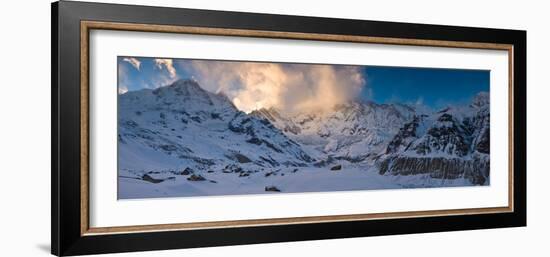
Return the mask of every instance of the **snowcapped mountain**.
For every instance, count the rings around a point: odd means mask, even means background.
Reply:
[[[331,112],[325,113],[296,113],[282,116],[281,111],[274,108],[257,110],[250,114],[268,120],[291,138],[303,145],[309,152],[319,160],[318,165],[329,164],[337,160],[344,160],[354,163],[366,161],[371,161],[386,148],[387,142],[397,133],[399,128],[413,117],[415,110],[411,107],[405,105],[391,104],[378,104],[370,102],[351,102],[335,106]]]
[[[146,89],[119,95],[118,125],[119,157],[120,169],[135,170],[157,170],[161,169],[179,171],[186,169],[210,171],[232,169],[227,164],[240,164],[235,169],[266,167],[287,166],[304,166],[315,160],[301,149],[299,145],[266,121],[246,114],[236,109],[229,99],[221,94],[214,94],[204,90],[193,80],[179,80],[171,85],[153,90]]]
[[[490,140],[489,123],[489,95],[483,91],[477,95],[469,106],[461,108],[457,107],[445,109],[430,115],[417,115],[409,122],[404,125],[389,143],[385,153],[380,159],[380,174],[406,175],[427,174],[432,178],[447,179],[455,179],[462,178],[468,180],[473,184],[489,184],[489,144]]]
[[[335,106],[331,111],[321,113],[296,111],[288,112],[273,108],[256,110],[248,114],[238,110],[227,96],[206,91],[195,80],[179,80],[170,85],[152,90],[148,89],[128,92],[118,96],[118,160],[119,166],[120,198],[132,198],[165,195],[172,196],[274,192],[294,192],[388,188],[471,185],[485,185],[489,183],[489,94],[479,93],[468,106],[451,107],[432,113],[421,111],[406,105],[354,101]],[[212,183],[200,184],[201,180]]]
[[[335,107],[333,111],[327,114],[309,113],[296,113],[286,116],[274,108],[257,110],[251,114],[268,120],[290,137],[304,146],[307,152],[319,160],[315,165],[322,166],[343,162],[378,165],[380,174],[399,175],[411,175],[426,174],[432,178],[445,179],[465,178],[474,184],[487,184],[489,172],[489,94],[482,91],[475,97],[470,105],[465,107],[449,107],[434,113],[421,112],[407,105],[395,104],[378,104],[370,102],[353,102]]]

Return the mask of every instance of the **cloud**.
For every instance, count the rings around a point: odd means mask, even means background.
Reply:
[[[122,94],[127,92],[128,90],[127,84],[131,81],[130,80],[128,74],[128,67],[127,67],[123,65],[118,65],[118,94]]]
[[[420,98],[419,96],[415,102],[415,105],[423,105],[424,103],[424,99],[421,95]]]
[[[124,85],[119,85],[118,90],[118,94],[123,94],[127,92],[128,92],[128,88]]]
[[[155,65],[158,69],[162,70],[164,66],[169,73],[170,77],[171,78],[175,78],[177,74],[176,75],[176,70],[173,65],[173,60],[171,59],[154,59],[155,63]]]
[[[125,57],[127,58],[123,58],[123,61],[130,63],[133,67],[139,71],[140,69],[141,62],[137,59],[132,57]]]
[[[192,75],[205,89],[214,92],[224,92],[240,110],[247,112],[262,108],[274,107],[288,111],[323,111],[358,96],[365,85],[365,77],[358,66],[298,64],[262,63],[248,62],[208,61],[194,60],[192,61],[176,61],[177,67]]]

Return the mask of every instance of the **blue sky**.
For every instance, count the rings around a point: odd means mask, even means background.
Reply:
[[[213,92],[223,92],[231,98],[240,110],[249,111],[254,108],[274,106],[294,108],[306,108],[331,105],[358,97],[364,100],[380,103],[394,103],[421,104],[433,109],[438,109],[449,105],[466,104],[480,91],[489,91],[490,71],[447,69],[397,67],[329,65],[292,64],[178,59],[138,57],[118,57],[118,80],[119,93],[147,88],[152,89],[170,84],[177,79],[196,79],[203,88]]]
[[[490,72],[485,70],[470,70],[448,69],[393,67],[368,66],[364,68],[367,84],[373,92],[363,91],[363,98],[371,97],[375,102],[382,103],[398,102],[415,103],[420,103],[435,108],[440,108],[450,104],[463,104],[470,101],[473,96],[479,92],[484,91],[489,92],[490,78]]]

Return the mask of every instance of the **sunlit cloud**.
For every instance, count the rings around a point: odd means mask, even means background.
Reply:
[[[176,70],[173,65],[173,60],[171,59],[155,59],[155,65],[158,69],[162,70],[163,68],[164,67],[168,72],[170,76],[170,78],[175,78],[176,76]]]
[[[204,89],[214,92],[224,92],[241,111],[250,112],[257,109],[274,107],[288,111],[321,111],[329,109],[338,104],[343,103],[359,95],[365,84],[365,78],[359,67],[351,66],[264,63],[204,61],[195,60],[177,62],[177,67],[193,75]]]
[[[124,63],[125,62],[128,62],[130,64],[136,69],[139,71],[140,69],[141,63],[138,59],[131,57],[125,57],[127,58],[123,58]]]

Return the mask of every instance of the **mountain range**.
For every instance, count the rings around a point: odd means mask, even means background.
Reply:
[[[489,116],[489,94],[485,92],[478,93],[469,105],[453,106],[432,112],[404,104],[381,104],[364,101],[352,101],[334,106],[331,111],[317,112],[271,108],[258,109],[248,114],[237,109],[230,99],[222,93],[217,94],[204,90],[195,80],[178,80],[170,85],[152,90],[146,89],[124,93],[118,96],[118,145],[119,177],[145,181],[160,184],[168,180],[184,176],[190,181],[207,181],[209,174],[226,174],[241,178],[259,174],[265,178],[271,174],[287,174],[290,180],[293,175],[312,170],[326,170],[344,172],[348,169],[355,169],[385,177],[413,177],[426,180],[421,186],[436,186],[429,184],[443,180],[460,180],[459,185],[489,185],[489,154],[490,147]]]

